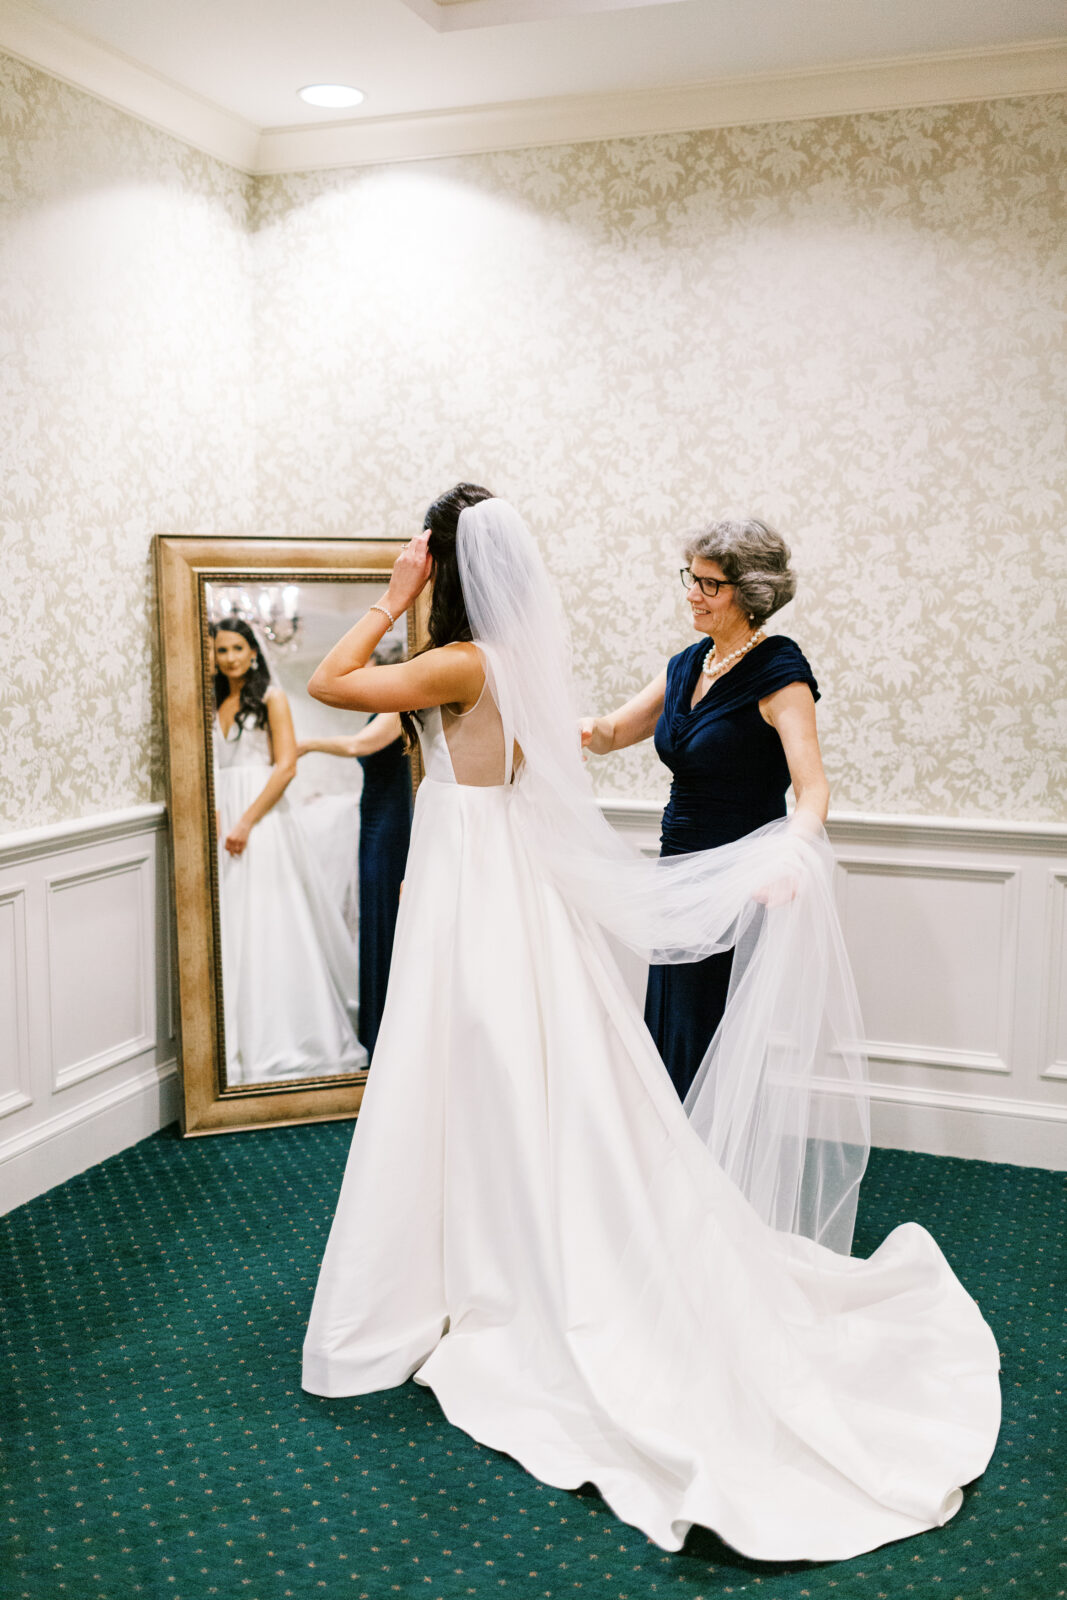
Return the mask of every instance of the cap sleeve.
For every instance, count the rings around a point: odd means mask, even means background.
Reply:
[[[809,663],[797,644],[792,639],[782,636],[772,636],[760,652],[752,658],[753,673],[750,686],[753,694],[761,699],[794,682],[803,682],[808,685],[815,700],[820,699],[820,691]]]

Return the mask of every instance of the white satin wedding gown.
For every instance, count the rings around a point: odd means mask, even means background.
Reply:
[[[348,1396],[415,1381],[431,1386],[449,1420],[559,1488],[593,1482],[617,1515],[670,1551],[699,1523],[751,1558],[840,1559],[945,1522],[961,1504],[960,1488],[985,1469],[999,1426],[998,1356],[992,1334],[929,1234],[914,1223],[897,1227],[869,1260],[853,1260],[763,1224],[691,1129],[606,940],[536,870],[512,815],[522,776],[505,785],[500,718],[488,690],[467,719],[422,712],[424,760],[384,1018],[316,1291],[304,1348],[303,1387],[317,1395]]]
[[[262,791],[271,774],[272,756],[269,729],[234,725],[225,736],[216,716],[213,729],[215,799],[219,820],[219,889],[227,1082],[231,1085],[346,1074],[365,1068],[369,1057],[356,1035],[357,979],[355,943],[325,885],[294,807],[285,794],[251,831],[244,852],[235,858],[225,850],[222,840]]]

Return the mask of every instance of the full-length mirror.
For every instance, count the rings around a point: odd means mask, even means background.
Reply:
[[[289,543],[274,541],[209,541],[174,537],[158,542],[187,1133],[354,1113],[373,1054],[384,996],[409,835],[415,773],[395,714],[374,717],[331,709],[309,698],[306,685],[316,665],[355,619],[384,595],[397,544],[392,541]],[[404,619],[386,633],[374,656],[379,663],[401,660],[417,645],[419,619]]]

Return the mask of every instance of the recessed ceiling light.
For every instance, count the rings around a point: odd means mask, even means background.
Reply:
[[[300,98],[306,103],[320,108],[337,109],[353,108],[364,100],[364,93],[355,87],[335,84],[317,84],[304,87],[298,91]]]

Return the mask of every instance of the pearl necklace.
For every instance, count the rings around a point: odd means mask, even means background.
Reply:
[[[713,663],[712,659],[716,652],[714,643],[706,656],[701,670],[703,675],[709,678],[714,678],[733,662],[741,657],[751,649],[766,636],[762,626],[752,634],[744,645],[727,656]]]

